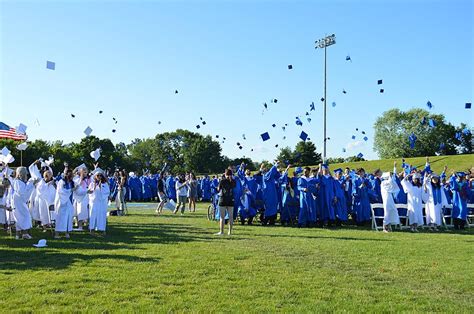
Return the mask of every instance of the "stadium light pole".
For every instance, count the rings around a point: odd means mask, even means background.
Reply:
[[[336,43],[336,41],[335,34],[332,34],[316,41],[315,42],[315,49],[319,49],[317,48],[323,49],[324,47],[324,114],[323,118],[324,122],[324,130],[323,163],[327,162],[326,161],[326,150],[327,134],[326,119],[327,97],[327,79],[326,81],[327,73],[327,47],[332,45]]]

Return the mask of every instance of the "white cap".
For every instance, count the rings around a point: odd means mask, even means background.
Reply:
[[[1,151],[1,152],[3,156],[7,156],[11,153],[9,149],[7,147],[3,147]]]
[[[391,173],[389,172],[384,172],[383,174],[382,172],[381,178],[385,180],[390,178]]]
[[[45,239],[40,239],[37,244],[33,244],[34,247],[38,248],[42,248],[47,247],[47,240]]]
[[[86,136],[90,136],[90,135],[92,132],[93,131],[91,127],[90,129],[89,125],[84,131],[84,133]]]
[[[17,144],[17,149],[21,151],[23,151],[27,149],[28,145],[25,141],[24,143],[22,143],[18,145]]]
[[[90,155],[96,162],[100,157],[101,156],[100,152],[100,148],[97,148],[97,149],[91,152]]]
[[[18,127],[16,127],[16,133],[19,134],[26,134],[26,132],[27,126],[21,123],[20,123]]]

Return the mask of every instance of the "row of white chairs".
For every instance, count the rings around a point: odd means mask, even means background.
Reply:
[[[383,229],[383,223],[379,223],[381,219],[383,222],[384,214],[383,203],[375,203],[371,204],[372,220],[372,229],[378,231]],[[396,204],[399,214],[400,219],[405,221],[402,223],[398,226],[401,230],[410,228],[407,210],[407,204]],[[451,216],[452,210],[452,205],[448,205],[444,207],[442,214],[442,218],[443,226],[448,228],[453,226],[453,220]],[[474,227],[474,204],[467,204],[468,208],[468,214],[466,220],[466,227]],[[425,204],[423,204],[423,213],[425,208]],[[425,221],[426,221],[425,213],[423,216]],[[421,227],[428,227],[426,224]]]

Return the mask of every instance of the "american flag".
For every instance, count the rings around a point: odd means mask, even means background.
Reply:
[[[24,141],[27,140],[27,135],[25,134],[17,134],[15,128],[12,128],[6,124],[2,122],[0,122],[0,139],[4,138],[9,139]]]

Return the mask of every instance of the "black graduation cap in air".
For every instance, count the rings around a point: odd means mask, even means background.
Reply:
[[[196,125],[196,128],[199,129],[200,129],[201,126],[200,125]]]
[[[215,135],[216,138],[219,138],[219,135]]]
[[[288,69],[290,70],[294,67],[291,65],[292,64],[288,65]]]
[[[203,120],[202,116],[201,118],[200,116],[200,120]]]
[[[365,135],[367,133],[364,131],[360,132]]]
[[[206,121],[202,121],[202,125],[206,125]]]
[[[268,109],[268,106],[266,102],[263,104],[263,105],[265,109]]]
[[[324,97],[321,97],[320,101],[321,100],[322,103],[325,99],[324,98]]]
[[[175,90],[175,94],[178,94],[178,90]]]
[[[238,146],[242,145],[238,142],[235,144]]]
[[[465,109],[471,109],[471,103],[466,103],[465,105]]]
[[[272,124],[272,127],[276,127],[276,124]]]
[[[306,112],[306,116],[309,116],[310,115],[309,112]]]
[[[239,146],[240,151],[243,147],[241,146]]]
[[[348,54],[346,57],[346,61],[352,61],[350,56]]]
[[[264,132],[266,133],[261,134],[261,137],[263,141],[266,141],[270,139],[269,133],[268,132]]]
[[[116,129],[112,129],[112,132],[115,133],[116,131]]]
[[[343,91],[343,95],[344,94],[348,93],[344,90],[346,89],[343,89],[342,93]]]
[[[278,148],[279,145],[277,144],[276,143],[275,148]]]
[[[277,103],[279,101],[276,99],[272,99],[272,103]]]
[[[223,138],[224,142],[226,139],[224,136]]]
[[[380,93],[384,93],[384,89],[380,89]]]
[[[302,131],[299,137],[304,141],[306,141],[308,137],[308,134],[303,131]]]
[[[72,116],[70,117],[75,118],[75,115],[73,114],[70,115]]]
[[[382,81],[381,79],[377,81],[378,86],[379,85],[383,84],[383,79]]]
[[[158,121],[158,124],[161,124],[161,121]]]
[[[354,130],[359,131],[359,129],[357,128]]]
[[[102,114],[104,112],[101,110],[100,109],[99,114]]]

